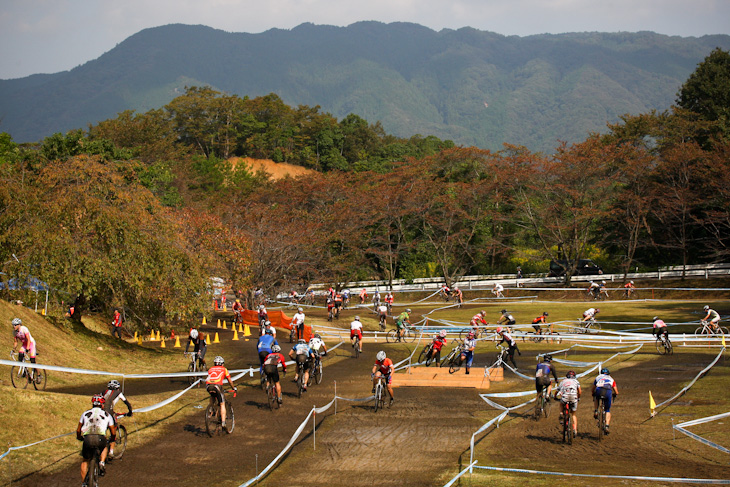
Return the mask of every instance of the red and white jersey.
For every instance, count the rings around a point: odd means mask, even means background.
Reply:
[[[382,374],[390,374],[393,363],[391,359],[386,357],[382,362],[380,361],[376,361],[374,365],[376,366],[381,373]]]
[[[230,375],[226,367],[221,365],[212,367],[208,370],[208,377],[205,384],[223,384],[225,379],[230,379]]]
[[[660,328],[665,327],[667,326],[665,322],[663,320],[659,319],[657,319],[653,324],[653,328]]]
[[[578,380],[574,378],[565,378],[560,384],[558,388],[558,394],[560,394],[564,402],[572,402],[578,400],[578,390],[580,389],[580,385]]]
[[[15,337],[20,341],[23,347],[28,348],[31,344],[35,342],[29,331],[28,327],[21,325],[18,330],[14,332]]]
[[[593,318],[595,316],[596,312],[597,311],[593,308],[590,308],[584,312],[583,315],[585,317]]]
[[[479,323],[486,324],[487,324],[486,320],[484,318],[481,314],[482,313],[478,313],[472,317],[470,323],[473,325],[478,325]]]
[[[81,432],[82,436],[91,435],[105,435],[107,430],[114,425],[114,420],[112,416],[103,409],[99,407],[95,407],[83,413],[79,422],[81,425]]]

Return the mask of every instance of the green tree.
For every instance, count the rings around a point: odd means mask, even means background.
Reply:
[[[676,101],[679,106],[698,114],[705,120],[718,122],[721,133],[730,137],[730,53],[719,48],[715,48],[697,67],[680,89]]]

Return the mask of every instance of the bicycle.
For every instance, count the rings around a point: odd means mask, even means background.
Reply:
[[[434,359],[433,346],[433,342],[429,342],[431,343],[426,344],[420,354],[418,359],[418,363],[425,363],[426,367],[430,366]]]
[[[205,411],[205,424],[207,434],[211,437],[221,434],[221,430],[225,430],[228,435],[234,431],[235,423],[234,412],[230,400],[225,401],[226,415],[226,427],[222,429],[222,422],[220,416],[220,404],[219,400],[216,396],[212,395],[210,397],[209,403]],[[224,389],[223,394],[230,392]],[[236,392],[234,392],[233,397],[236,397]]]
[[[400,330],[400,335],[398,332],[398,328],[391,329],[386,336],[386,343],[407,342],[412,342],[416,339],[415,332],[409,328],[411,327],[405,326]]]
[[[500,368],[504,368],[504,364],[505,364],[508,357],[508,348],[503,345],[499,344],[495,347],[499,350],[495,361],[489,369]]]
[[[290,330],[289,339],[289,343],[294,343],[296,338],[297,331],[296,329],[297,325],[290,325],[291,329]]]
[[[360,352],[360,340],[359,335],[356,334],[354,337],[353,350],[353,357],[355,358],[359,358]]]
[[[122,413],[115,413],[117,432],[115,442],[115,447],[113,457],[110,452],[107,458],[107,462],[110,462],[114,460],[121,460],[126,450],[127,442],[127,430],[125,426],[119,422],[119,418],[125,417],[129,413],[120,414]],[[110,444],[109,435],[107,435],[107,444]]]
[[[452,359],[449,364],[449,374],[453,374],[459,371],[465,359],[464,355],[465,351],[464,349],[461,349]]]
[[[207,372],[207,367],[200,357],[198,357],[198,352],[183,352],[185,356],[189,356],[190,360],[187,370],[190,373]],[[200,379],[200,377],[196,375],[188,375],[188,383],[191,385]],[[202,386],[202,381],[198,382],[198,387]]]
[[[537,399],[534,412],[534,420],[539,420],[543,414],[546,419],[549,415],[549,400],[548,389],[546,385],[542,391],[541,396]]]
[[[598,432],[598,438],[600,442],[607,431],[606,421],[605,398],[601,396],[598,401],[598,414],[597,418]],[[617,396],[613,396],[613,401],[615,402]]]
[[[536,343],[542,342],[543,340],[547,343],[556,343],[558,344],[562,342],[562,339],[559,333],[555,332],[546,332],[542,333],[530,332],[526,332],[522,337],[524,343],[525,339],[526,339]]]
[[[568,444],[572,444],[574,436],[573,420],[570,409],[570,403],[561,401],[561,415],[560,420],[562,428],[562,438],[563,442]]]
[[[375,399],[373,407],[373,411],[377,414],[378,409],[383,409],[385,404],[385,387],[384,383],[386,378],[386,376],[381,375],[376,382],[374,398]]]
[[[310,375],[309,380],[309,384],[315,383],[320,384],[323,378],[323,365],[320,357],[316,357]]]
[[[660,335],[656,339],[655,345],[658,352],[663,355],[669,355],[673,354],[673,347],[671,342],[668,336],[664,333],[660,333]]]
[[[581,321],[578,322],[578,326],[571,329],[571,332],[577,334],[589,334],[587,333],[597,334],[601,329],[601,323],[594,320],[595,319],[591,319],[585,322]]]
[[[101,449],[97,447],[94,450],[94,454],[89,461],[88,469],[84,481],[85,485],[89,487],[98,487],[98,485],[100,474],[100,467]]]
[[[695,335],[702,335],[717,336],[728,335],[728,328],[720,326],[719,324],[715,327],[712,326],[711,323],[704,320],[700,321],[702,326],[697,328],[695,331]]]
[[[440,365],[443,367],[447,364],[450,364],[452,361],[458,352],[459,354],[461,350],[464,343],[458,340],[454,340],[454,346],[450,352],[443,358]]]
[[[379,323],[380,331],[383,332],[387,329],[386,328],[387,315],[380,315],[379,319]]]
[[[305,384],[303,379],[304,373],[304,363],[297,363],[297,388],[298,392],[297,393],[297,397],[300,398],[304,389]]]
[[[43,369],[28,367],[23,364],[29,363],[28,353],[24,353],[22,362],[19,362],[21,365],[11,367],[10,375],[13,387],[26,389],[31,383],[36,390],[45,390],[48,372]],[[11,350],[10,355],[11,361],[17,361],[18,352]]]
[[[267,375],[266,380],[266,391],[268,402],[269,407],[272,412],[274,408],[279,409],[280,405],[277,394],[276,385],[273,380],[271,380]]]

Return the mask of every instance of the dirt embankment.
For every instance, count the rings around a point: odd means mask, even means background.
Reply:
[[[236,168],[238,164],[243,164],[247,165],[249,170],[255,173],[259,171],[265,171],[273,180],[282,179],[289,176],[296,177],[315,173],[316,171],[300,166],[284,163],[277,163],[271,160],[235,157],[229,159],[234,169]]]

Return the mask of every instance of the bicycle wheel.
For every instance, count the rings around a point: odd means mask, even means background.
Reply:
[[[380,398],[382,395],[382,386],[379,381],[375,389],[375,393],[373,409],[373,410],[376,414],[380,406]]]
[[[666,350],[666,352],[668,355],[672,355],[673,353],[673,346],[670,340],[667,338],[664,345]]]
[[[386,342],[389,343],[395,343],[398,338],[397,333],[395,329],[391,329],[386,336]]]
[[[114,460],[120,460],[123,456],[126,450],[127,442],[127,431],[125,426],[121,424],[117,424],[117,429],[116,444],[114,452]]]
[[[47,378],[47,372],[43,369],[38,368],[34,370],[33,377],[33,385],[36,390],[45,390]]]
[[[722,335],[726,335],[730,334],[730,333],[727,327],[720,327],[719,330]]]
[[[657,338],[655,341],[655,347],[658,353],[663,355],[667,353],[667,351],[661,338]]]
[[[353,352],[355,358],[359,358],[360,352],[360,344],[359,337],[355,337],[354,348]]]
[[[419,355],[419,357],[417,363],[423,363],[427,361],[429,354],[428,354],[430,346],[426,344]]]
[[[459,371],[461,367],[461,356],[459,355],[452,360],[449,367],[449,373],[452,374]]]
[[[191,362],[188,367],[187,372],[192,373],[196,372],[195,369],[195,365]],[[188,381],[189,385],[192,385],[197,379],[198,378],[192,375],[191,375],[189,376],[188,377]]]
[[[89,462],[87,473],[85,478],[85,482],[87,486],[92,487],[97,487],[98,483],[99,473],[99,454],[97,451]]]
[[[290,331],[289,338],[289,343],[293,343],[296,331],[295,330],[293,326]]]
[[[380,332],[384,332],[386,329],[386,323],[384,318],[379,324],[380,328]]]
[[[562,342],[562,338],[559,333],[553,332],[554,333],[550,333],[550,338],[553,342],[554,343],[560,344]]]
[[[268,403],[270,410],[273,410],[274,408],[275,403],[278,403],[276,395],[276,390],[275,385],[269,382],[266,389]]]
[[[441,362],[440,366],[443,367],[451,361],[455,353],[455,350],[453,350],[443,358]]]
[[[25,376],[25,368],[18,366],[13,366],[10,371],[11,377],[11,382],[14,388],[26,388],[28,384],[28,380]]]
[[[227,434],[231,434],[235,427],[235,420],[234,411],[230,400],[225,402],[226,414],[226,426],[225,430]]]
[[[211,437],[219,433],[220,426],[219,415],[219,408],[218,404],[211,401],[207,407],[205,413],[205,420],[206,430],[207,434]]]
[[[603,399],[599,400],[598,423],[598,427],[599,431],[598,436],[599,442],[603,438],[605,430],[605,412]]]
[[[321,360],[317,362],[317,364],[314,369],[315,375],[315,381],[318,385],[322,382],[323,376],[323,366]]]
[[[436,353],[435,351],[431,350],[429,354],[427,354],[425,366],[426,365],[427,368],[429,366],[435,361]]]
[[[547,394],[548,393],[544,392],[542,397],[543,399],[542,411],[545,418],[549,417],[550,404],[547,400]]]
[[[574,432],[572,416],[569,412],[565,421],[565,422],[567,430],[568,444],[572,446],[574,436]]]
[[[402,334],[403,340],[404,341],[409,343],[414,341],[416,337],[416,332],[410,329],[405,329]]]
[[[706,328],[702,326],[701,326],[697,328],[696,329],[694,333],[696,335],[706,334]]]
[[[297,379],[297,386],[298,390],[297,395],[298,398],[301,398],[302,393],[303,389],[303,372],[300,368],[299,373],[299,375]]]

